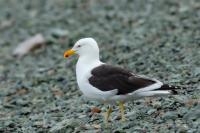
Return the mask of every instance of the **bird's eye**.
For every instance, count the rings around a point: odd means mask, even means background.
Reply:
[[[79,47],[81,47],[81,45],[76,46]]]

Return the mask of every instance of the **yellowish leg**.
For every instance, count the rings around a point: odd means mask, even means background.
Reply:
[[[108,110],[107,111],[107,113],[106,111],[104,115],[105,119],[105,123],[107,124],[110,116],[112,112],[112,108],[110,106]]]
[[[119,102],[119,106],[121,115],[121,121],[125,121],[126,119],[124,114],[125,108],[124,107],[124,103],[123,102]]]

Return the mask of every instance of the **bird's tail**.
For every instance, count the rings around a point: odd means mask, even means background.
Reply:
[[[138,94],[141,96],[160,96],[172,94],[175,95],[179,92],[176,90],[182,89],[184,88],[176,86],[172,86],[165,84],[163,85],[159,88],[151,90],[139,92]]]
[[[163,85],[159,88],[154,90],[155,91],[163,91],[161,90],[170,92],[170,94],[174,94],[174,95],[178,93],[177,90],[184,89],[181,87],[177,86],[173,86],[165,84]]]

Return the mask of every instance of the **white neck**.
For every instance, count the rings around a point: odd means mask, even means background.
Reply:
[[[80,56],[76,65],[76,74],[77,78],[82,77],[83,74],[84,76],[86,72],[87,73],[95,67],[99,66],[99,65],[103,64],[99,59],[99,55],[95,56],[91,56],[85,55],[87,56]]]

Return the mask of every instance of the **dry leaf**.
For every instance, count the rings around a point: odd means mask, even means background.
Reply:
[[[42,46],[45,42],[45,40],[42,34],[36,34],[36,35],[30,38],[19,44],[17,48],[14,50],[13,54],[15,57],[19,57],[19,58],[25,55],[31,51],[32,50]]]
[[[91,112],[94,113],[100,113],[101,111],[102,110],[96,107],[95,107],[91,109]]]

